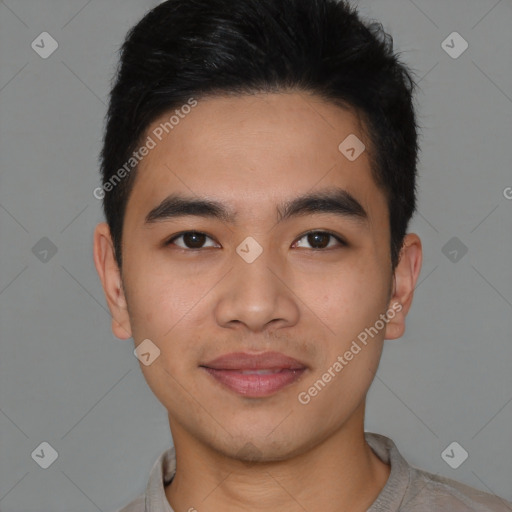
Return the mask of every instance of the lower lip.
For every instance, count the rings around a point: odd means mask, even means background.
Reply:
[[[292,370],[288,368],[276,373],[266,374],[245,374],[235,370],[218,370],[205,367],[201,367],[219,382],[233,391],[241,395],[254,398],[265,397],[271,395],[294,382],[298,380],[305,370],[305,368]]]

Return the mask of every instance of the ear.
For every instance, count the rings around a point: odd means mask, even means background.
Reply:
[[[109,228],[107,223],[101,223],[96,226],[94,234],[94,244],[93,253],[95,266],[101,281],[109,309],[112,316],[112,331],[115,336],[121,339],[126,339],[131,338],[132,334],[127,307],[127,304],[122,283],[121,274],[115,258],[114,248]]]
[[[387,315],[390,319],[386,325],[385,335],[385,339],[396,339],[401,337],[405,331],[405,318],[411,306],[415,287],[420,273],[422,261],[422,246],[420,238],[415,233],[410,233],[405,236],[402,248],[400,254],[400,258],[394,273],[394,288],[389,306],[395,312],[395,316]]]

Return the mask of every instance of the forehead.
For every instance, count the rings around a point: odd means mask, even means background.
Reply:
[[[249,218],[258,210],[317,188],[341,187],[356,197],[370,214],[383,214],[382,209],[387,210],[383,193],[375,184],[370,171],[369,151],[363,151],[353,162],[338,148],[344,140],[369,145],[363,126],[355,113],[306,93],[288,93],[262,94],[248,96],[220,96],[197,100],[197,105],[191,109],[175,109],[159,117],[147,129],[144,139],[151,138],[155,145],[139,164],[133,189],[127,206],[127,216],[144,217],[152,207],[171,193],[180,192],[184,194],[212,198],[230,205],[231,209]]]

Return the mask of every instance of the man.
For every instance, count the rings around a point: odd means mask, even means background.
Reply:
[[[123,508],[123,512],[216,511],[507,511],[510,505],[500,498],[409,466],[389,437],[364,432],[365,398],[378,367],[384,340],[402,336],[423,259],[420,238],[406,230],[416,204],[417,129],[412,101],[414,82],[407,68],[393,54],[392,43],[377,24],[365,26],[351,6],[334,0],[168,0],[147,14],[129,33],[122,49],[120,69],[111,96],[102,155],[103,185],[100,190],[107,222],[96,226],[93,255],[112,316],[112,332],[121,339],[133,338],[147,383],[167,410],[174,445],[155,462],[145,494]]]

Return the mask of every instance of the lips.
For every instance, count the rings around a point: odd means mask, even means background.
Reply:
[[[269,396],[298,380],[307,369],[306,365],[295,359],[278,352],[268,352],[260,354],[251,354],[238,352],[224,355],[199,366],[222,385],[243,396],[255,398]]]
[[[260,354],[252,354],[239,352],[237,353],[232,353],[221,356],[201,366],[219,370],[263,370],[300,369],[307,367],[297,360],[277,352],[267,352]]]

